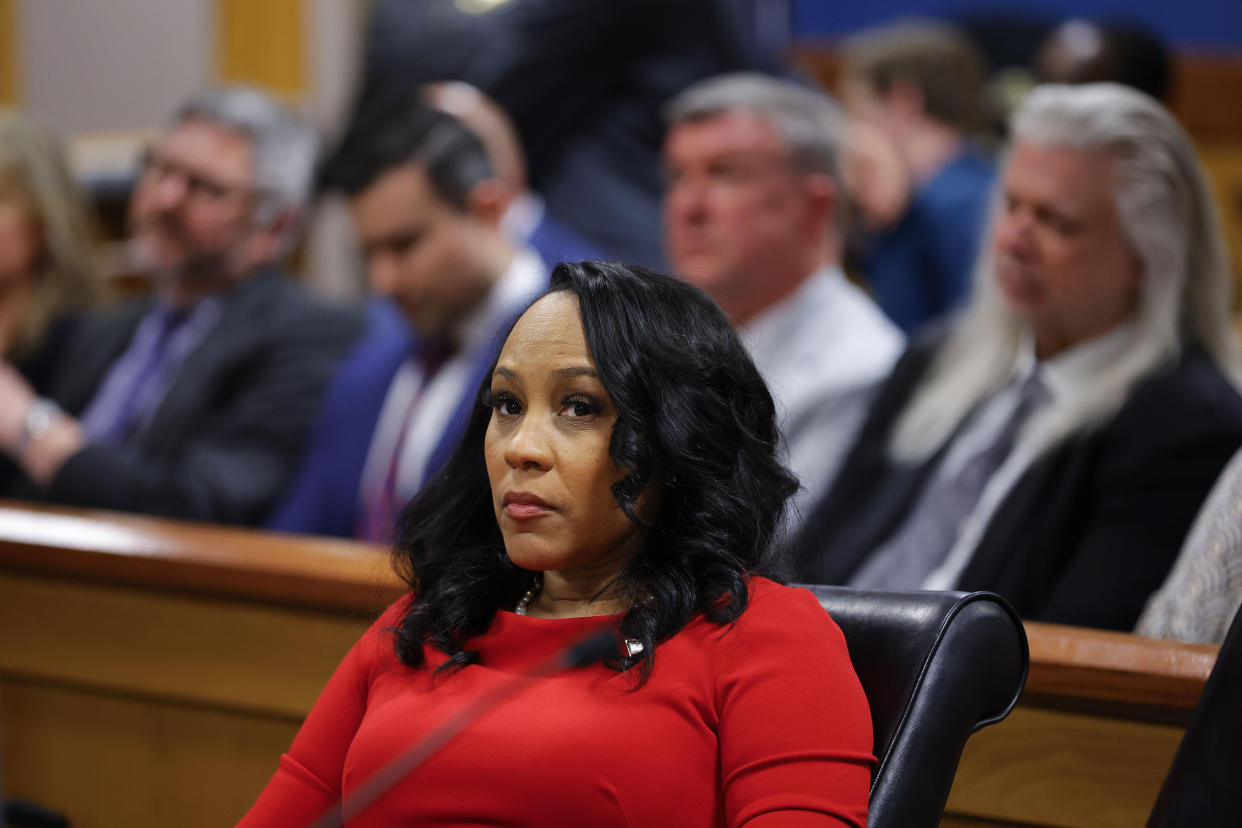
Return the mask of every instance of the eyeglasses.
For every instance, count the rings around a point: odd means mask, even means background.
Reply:
[[[250,198],[260,194],[260,190],[249,184],[231,183],[195,169],[190,166],[162,155],[156,148],[148,148],[140,158],[139,167],[140,177],[159,182],[173,176],[179,177],[184,183],[187,198],[207,203],[219,203]]]

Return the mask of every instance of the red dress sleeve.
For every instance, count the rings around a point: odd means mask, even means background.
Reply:
[[[368,692],[376,666],[385,658],[394,659],[390,629],[398,623],[408,607],[408,596],[391,605],[349,651],[335,671],[301,727],[288,752],[281,756],[277,771],[237,828],[304,828],[332,808],[339,808],[345,758],[366,710]]]
[[[799,826],[865,826],[873,756],[873,738],[869,706],[850,661],[843,635],[810,592],[756,581],[749,606],[717,649],[716,685],[722,781],[727,825],[751,828],[793,828]]]

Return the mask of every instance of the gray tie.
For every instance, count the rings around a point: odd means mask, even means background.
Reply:
[[[869,557],[849,581],[850,586],[881,589],[917,589],[928,575],[941,564],[957,540],[962,522],[974,509],[986,485],[1010,454],[1020,428],[1035,408],[1047,400],[1047,393],[1037,375],[1033,374],[1019,387],[1017,405],[993,441],[967,460],[958,474],[948,477],[935,474],[902,525]]]

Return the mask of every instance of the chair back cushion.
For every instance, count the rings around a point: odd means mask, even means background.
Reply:
[[[877,764],[873,777],[868,825],[872,828],[932,828],[939,824],[964,744],[973,731],[1004,718],[1016,703],[1024,685],[1029,664],[1027,640],[1020,619],[1007,602],[993,593],[923,592],[896,593],[817,585],[809,587],[845,634],[852,662],[871,706]]]

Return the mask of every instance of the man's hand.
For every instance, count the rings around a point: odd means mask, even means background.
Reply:
[[[0,361],[0,446],[6,453],[13,454],[18,450],[24,431],[27,413],[36,396],[30,386],[16,369],[7,361]]]
[[[31,439],[26,430],[27,419],[37,398],[33,390],[16,369],[6,361],[0,361],[0,448],[17,462],[35,484],[44,487],[48,485],[65,462],[85,445],[85,435],[77,421],[61,412],[54,413],[47,428],[35,439]]]

